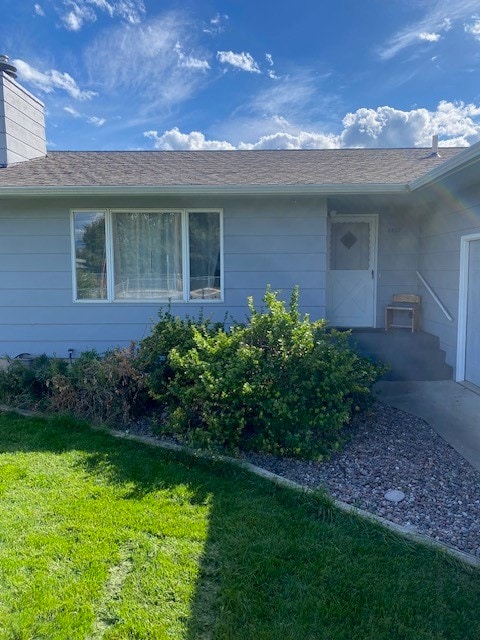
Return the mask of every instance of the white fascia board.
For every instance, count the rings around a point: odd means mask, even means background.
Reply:
[[[0,187],[0,197],[20,197],[47,196],[51,197],[91,195],[105,196],[116,195],[188,195],[192,194],[201,195],[297,195],[372,194],[399,194],[408,192],[408,185],[400,184],[381,184],[347,184],[303,185],[180,185],[160,186],[156,185],[148,186],[50,186],[40,187],[34,186],[10,187]]]
[[[416,190],[466,167],[475,162],[480,160],[480,141],[462,151],[452,158],[439,165],[425,174],[411,181],[408,186],[412,191]],[[441,147],[439,152],[441,156]]]

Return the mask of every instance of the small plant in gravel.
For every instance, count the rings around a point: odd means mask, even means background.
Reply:
[[[342,426],[349,421],[353,407],[362,405],[370,396],[371,385],[382,374],[382,368],[357,355],[348,347],[348,333],[328,330],[323,320],[313,322],[299,312],[297,287],[292,293],[289,308],[278,298],[279,294],[268,289],[263,298],[266,310],[258,311],[249,299],[250,316],[246,326],[236,325],[228,332],[218,326],[209,331],[193,322],[181,326],[188,329],[188,338],[165,353],[159,376],[151,374],[148,380],[153,396],[169,403],[169,419],[165,429],[198,445],[248,449],[292,456],[321,458],[340,446]],[[160,335],[170,335],[179,321],[165,316],[161,320]],[[168,331],[164,323],[171,325]]]

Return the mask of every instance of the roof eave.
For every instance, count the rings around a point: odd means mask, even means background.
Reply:
[[[85,185],[79,186],[12,186],[0,187],[0,197],[50,197],[96,195],[100,196],[123,195],[268,195],[324,195],[347,194],[398,194],[405,193],[409,190],[408,185],[404,184],[374,183],[376,184],[333,184],[303,185],[299,184],[283,185],[180,185],[94,186]]]
[[[410,182],[408,186],[413,191],[419,189],[467,167],[468,166],[480,160],[480,141],[470,147],[466,148],[455,156],[444,162],[428,172]]]

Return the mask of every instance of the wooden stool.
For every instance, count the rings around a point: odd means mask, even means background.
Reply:
[[[394,294],[392,297],[392,303],[385,307],[385,330],[387,331],[391,328],[405,328],[410,329],[412,333],[420,328],[420,307],[421,297],[413,294]],[[400,314],[402,318],[397,318]]]

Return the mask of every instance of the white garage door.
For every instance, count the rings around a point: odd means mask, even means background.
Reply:
[[[466,322],[465,357],[465,380],[474,384],[480,387],[480,239],[469,241],[468,262],[468,282],[467,289]]]

